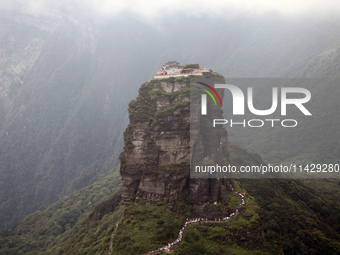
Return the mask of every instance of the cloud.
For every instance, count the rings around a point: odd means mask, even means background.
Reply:
[[[10,0],[0,0],[0,10],[13,11],[18,11],[34,15],[40,15],[45,16],[54,15],[70,15],[75,17],[80,16],[110,18],[122,13],[128,13],[151,20],[170,15],[180,13],[192,16],[228,17],[239,14],[245,14],[249,13],[259,15],[271,12],[275,12],[283,15],[290,16],[308,15],[316,17],[340,15],[340,1],[336,0],[237,0],[161,0],[163,1],[155,0],[58,0]]]
[[[204,15],[214,17],[227,17],[231,15],[248,13],[260,15],[270,12],[276,12],[283,15],[294,16],[303,15],[326,16],[340,13],[340,1],[336,0],[185,0],[187,1],[179,0],[145,0],[141,1],[137,0],[115,1],[105,0],[97,0],[95,1],[87,1],[92,7],[96,15],[111,16],[123,12],[129,12],[145,18],[152,18],[165,16],[170,14],[183,13],[190,16],[200,16]]]

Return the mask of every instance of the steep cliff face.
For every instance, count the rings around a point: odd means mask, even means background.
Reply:
[[[120,170],[123,182],[123,191],[122,195],[124,200],[139,203],[153,203],[162,202],[170,205],[176,202],[186,202],[193,207],[196,212],[208,211],[213,212],[208,206],[218,200],[227,205],[228,199],[226,195],[227,179],[190,179],[190,80],[187,76],[178,78],[158,79],[151,80],[141,86],[137,99],[130,102],[129,107],[130,123],[124,134],[125,143],[124,152],[120,155],[121,165]],[[204,156],[213,154],[211,143],[215,141],[219,144],[222,137],[226,138],[226,130],[217,136],[210,132],[210,137],[203,137],[198,134],[196,138],[196,151],[195,156],[203,159]]]

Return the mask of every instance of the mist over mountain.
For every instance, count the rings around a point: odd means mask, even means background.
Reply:
[[[168,60],[176,60],[182,63],[198,63],[222,74],[228,82],[228,78],[288,78],[293,77],[324,78],[324,82],[312,88],[312,126],[302,125],[298,140],[289,140],[290,134],[276,129],[257,131],[243,129],[229,130],[230,141],[264,155],[265,160],[271,162],[310,162],[314,159],[339,162],[339,118],[338,109],[340,58],[340,24],[335,18],[316,20],[305,18],[289,18],[271,13],[262,16],[239,14],[227,19],[219,17],[212,18],[202,15],[193,16],[170,14],[153,22],[132,14],[119,14],[109,19],[86,19],[82,16],[74,18],[71,14],[63,15],[36,15],[13,12],[1,12],[0,27],[0,199],[0,229],[8,228],[15,222],[43,206],[47,206],[76,191],[100,179],[100,175],[109,173],[118,163],[118,156],[123,147],[123,132],[128,124],[127,111],[129,101],[136,97],[140,85],[151,78],[154,72]]]

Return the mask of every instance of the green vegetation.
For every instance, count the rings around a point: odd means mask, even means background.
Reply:
[[[111,195],[93,208],[88,215],[84,215],[74,228],[57,241],[52,248],[46,251],[46,253],[55,255],[62,254],[94,254],[98,255],[107,253],[109,248],[110,241],[115,225],[119,220],[123,214],[123,206],[119,204],[121,200],[121,190],[120,190]]]
[[[127,128],[125,130],[123,134],[124,140],[125,142],[124,149],[120,154],[119,158],[120,162],[121,165],[125,165],[126,161],[125,154],[126,153],[134,148],[134,145],[132,143],[133,134],[132,133],[132,128],[130,124],[129,124]]]
[[[339,232],[340,206],[338,201],[336,201],[338,180],[315,180],[316,183],[310,180],[305,181],[301,180],[275,180],[265,179],[263,180],[243,180],[242,183],[250,194],[255,197],[260,208],[259,213],[263,222],[264,235],[267,245],[267,249],[273,252],[277,250],[278,246],[282,246],[284,254],[337,254],[340,250],[340,237]]]
[[[175,254],[267,254],[264,248],[264,240],[262,232],[260,218],[257,212],[259,208],[256,204],[254,198],[250,197],[249,198],[250,203],[239,209],[239,214],[233,219],[226,223],[216,224],[193,225],[188,227],[183,236],[183,241],[174,248]],[[231,207],[239,204],[237,204],[230,200],[229,207]],[[234,197],[237,198],[235,195],[231,195],[230,198]]]
[[[188,68],[199,69],[200,67],[201,66],[197,63],[193,63],[195,64],[186,64],[183,66],[181,67],[184,69]]]
[[[52,206],[27,217],[21,222],[9,233],[3,233],[0,241],[1,249],[0,254],[103,254],[108,252],[109,245],[115,224],[119,221],[119,226],[113,239],[113,254],[139,254],[162,247],[177,238],[178,232],[186,218],[191,218],[190,209],[185,203],[176,203],[171,212],[166,205],[128,205],[125,209],[120,205],[121,191],[117,191],[112,195],[102,198],[99,203],[93,202],[101,198],[94,198],[89,202],[90,194],[106,194],[104,187],[106,183],[112,183],[117,178],[116,174],[109,178],[107,176],[102,182],[91,185],[87,188],[73,194]],[[263,254],[263,236],[257,212],[258,208],[253,198],[249,196],[245,207],[239,208],[239,214],[236,219],[229,222],[215,225],[193,225],[188,227],[183,236],[183,241],[174,248],[176,254],[203,254],[199,252],[205,251],[209,254]],[[61,226],[52,225],[48,228],[49,222]],[[232,195],[236,200],[240,202],[237,196]],[[49,233],[47,229],[55,231]],[[81,210],[81,215],[76,211]]]
[[[232,192],[228,192],[229,201],[228,202],[228,207],[231,209],[237,208],[235,207],[240,204],[242,200],[240,197],[233,195],[233,193]]]
[[[185,215],[178,215],[167,210],[167,206],[159,206],[147,205],[135,206],[131,205],[126,208],[124,215],[120,222],[116,237],[113,244],[113,254],[139,254],[159,248],[176,238],[184,220]]]
[[[189,106],[189,102],[177,101],[179,102],[176,102],[169,107],[168,107],[156,112],[155,116],[158,117],[163,117],[173,113],[177,108],[182,108],[186,106]]]
[[[120,191],[113,195],[112,194],[119,189],[121,180],[117,168],[113,174],[102,176],[102,180],[97,182],[66,197],[48,208],[41,208],[36,212],[26,217],[15,225],[12,230],[2,232],[0,236],[0,254],[8,255],[11,254],[45,254],[46,250],[58,243],[66,242],[64,238],[70,240],[71,235],[77,238],[84,235],[73,235],[81,227],[87,227],[86,238],[90,235],[96,236],[101,239],[104,229],[98,230],[90,229],[90,226],[94,229],[93,222],[103,219],[102,225],[105,220],[112,220],[112,217],[117,220],[118,210],[113,217],[106,215],[110,212],[114,211],[116,208],[115,204],[119,203],[121,196]],[[110,230],[107,224],[102,226],[105,228],[105,233]],[[90,239],[88,243],[92,243],[93,239]]]
[[[233,184],[234,182],[234,187],[236,191],[244,193],[246,193],[246,191],[243,186],[242,183],[241,183],[238,181],[234,181]]]
[[[259,208],[256,203],[254,197],[248,196],[249,204],[239,210],[237,218],[226,223],[219,224],[197,225],[190,226],[185,230],[182,242],[174,247],[175,254],[264,254],[263,245],[264,240],[261,228],[261,222],[257,213]],[[169,211],[165,205],[142,205],[138,206],[130,205],[124,210],[124,215],[120,221],[118,230],[114,239],[113,246],[113,254],[141,254],[162,247],[176,239],[180,228],[187,217],[191,218],[189,207],[183,203],[181,204],[175,204],[172,211]],[[234,209],[241,202],[238,196],[230,195],[236,198],[233,208],[230,203],[230,208]],[[251,235],[245,234],[251,230]]]
[[[174,248],[175,254],[192,254],[197,255],[201,254],[218,255],[222,254],[223,255],[231,254],[235,255],[240,254],[247,254],[251,255],[258,254],[266,254],[261,250],[257,249],[251,250],[239,246],[233,242],[238,238],[243,238],[240,236],[236,235],[227,228],[229,227],[196,226],[189,226],[184,235],[183,236],[183,241],[179,245]]]
[[[187,106],[190,102],[184,102],[180,100],[184,97],[189,97],[190,88],[188,87],[183,88],[174,92],[166,92],[161,86],[161,82],[169,82],[169,86],[172,86],[174,82],[180,82],[176,79],[172,77],[164,79],[161,80],[157,79],[153,79],[145,83],[140,87],[139,91],[139,95],[136,100],[131,101],[129,105],[129,109],[130,119],[137,122],[156,120],[160,116],[165,116],[171,113],[176,109],[182,107]],[[159,100],[168,100],[169,106],[156,112],[156,102]],[[189,84],[189,79],[180,80],[180,81]]]
[[[236,166],[258,165],[262,163],[264,163],[260,155],[256,153],[252,152],[233,144],[229,143],[228,142],[228,146],[229,158],[231,163]],[[242,187],[237,187],[240,188]]]
[[[189,83],[190,81],[190,76],[179,76],[181,77],[176,77],[174,81],[176,82]]]

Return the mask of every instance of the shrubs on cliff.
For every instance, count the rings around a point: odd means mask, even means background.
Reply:
[[[335,179],[324,180],[320,179],[306,180],[267,179],[255,180],[246,179],[242,181],[248,192],[255,196],[260,207],[260,215],[263,220],[263,224],[264,236],[267,242],[268,249],[275,253],[278,247],[282,247],[284,254],[338,254],[340,249],[339,221],[340,213],[338,201],[338,197],[335,190],[339,185],[339,181]],[[328,208],[328,211],[323,211],[323,208]]]
[[[168,107],[156,112],[155,116],[158,117],[162,117],[173,113],[177,108],[181,108],[185,106],[188,106],[189,104],[189,102],[185,102],[180,101],[176,102],[169,107]]]
[[[185,215],[177,215],[167,210],[167,206],[143,205],[137,207],[132,205],[126,208],[123,218],[121,219],[117,233],[113,243],[113,254],[127,255],[134,254],[141,254],[161,247],[165,243],[175,239],[178,234],[178,232],[182,225]]]
[[[171,78],[159,80],[158,79],[154,79],[147,82],[142,85],[139,90],[139,94],[136,100],[132,100],[129,105],[129,110],[130,120],[137,122],[149,121],[153,119],[155,115],[158,116],[169,114],[178,107],[185,106],[190,103],[181,101],[181,99],[185,97],[189,97],[190,87],[184,88],[174,92],[166,92],[162,87],[161,82],[165,82],[172,86],[174,82],[184,82],[189,84],[190,80],[188,77],[179,77],[177,78]],[[156,101],[162,99],[167,100],[171,104],[167,107],[157,112]]]
[[[195,69],[199,69],[200,67],[201,66],[197,63],[192,63],[194,64],[187,64],[182,67],[184,69],[191,68]]]

